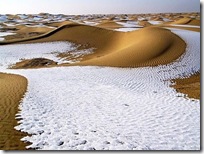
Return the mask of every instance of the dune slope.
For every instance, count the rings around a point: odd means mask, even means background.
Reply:
[[[17,131],[13,128],[17,125],[17,122],[15,118],[15,114],[18,112],[18,108],[19,102],[22,98],[27,88],[27,79],[21,76],[17,75],[6,74],[0,73],[0,101],[0,128],[0,149],[5,150],[21,150],[25,149],[26,143],[20,141],[21,138],[27,134]]]

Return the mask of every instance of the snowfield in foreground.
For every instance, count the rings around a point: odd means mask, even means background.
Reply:
[[[18,74],[25,76],[29,80],[28,90],[20,106],[21,112],[17,114],[17,118],[22,118],[16,128],[17,129],[34,135],[23,138],[23,140],[33,142],[28,147],[47,150],[62,150],[73,150],[77,149],[90,150],[169,150],[200,150],[200,100],[187,99],[170,87],[171,84],[170,79],[181,77],[189,76],[194,73],[200,71],[200,33],[181,30],[171,30],[186,41],[188,46],[185,54],[175,62],[164,66],[139,68],[130,69],[99,67],[70,67],[52,68],[25,70],[11,70],[5,69],[4,63],[8,64],[10,62],[9,57],[4,57],[4,53],[10,49],[10,46],[4,46],[0,47],[0,62],[5,59],[8,60],[0,65],[0,71]],[[16,45],[16,50],[22,46]],[[39,46],[39,50],[45,50]]]

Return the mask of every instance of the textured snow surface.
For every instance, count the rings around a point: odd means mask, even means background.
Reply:
[[[200,101],[183,98],[183,94],[177,93],[174,89],[169,87],[171,83],[169,80],[175,78],[188,76],[200,70],[200,33],[180,30],[172,31],[184,39],[188,45],[186,53],[175,62],[164,66],[129,69],[100,67],[72,67],[50,68],[30,70],[4,70],[5,66],[0,66],[0,72],[3,68],[4,72],[20,74],[26,77],[29,81],[28,90],[20,106],[21,111],[18,113],[16,118],[22,118],[19,123],[16,129],[32,134],[32,136],[23,138],[23,140],[33,142],[29,147],[47,150],[55,149],[54,150],[62,149],[71,150],[79,149],[88,150],[154,150],[196,150],[200,149]],[[0,46],[0,53],[5,50],[9,51],[12,46]],[[22,45],[15,45],[17,51]],[[44,47],[39,45],[39,50]],[[14,60],[7,58],[7,61]],[[6,55],[3,55],[4,60]],[[0,60],[2,61],[2,54]]]

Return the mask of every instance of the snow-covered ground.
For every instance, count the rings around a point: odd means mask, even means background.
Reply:
[[[200,100],[185,99],[182,94],[177,93],[174,89],[169,87],[171,83],[169,80],[175,78],[188,76],[200,70],[200,33],[182,30],[171,30],[188,42],[187,51],[183,56],[173,63],[163,66],[128,69],[101,67],[69,67],[23,70],[13,70],[5,69],[8,65],[13,63],[12,53],[21,52],[24,47],[25,50],[31,46],[35,46],[37,50],[43,53],[47,53],[47,48],[40,44],[36,45],[16,45],[0,46],[0,71],[3,72],[19,74],[25,76],[28,80],[28,90],[20,106],[21,112],[17,113],[17,118],[22,118],[16,128],[17,129],[34,135],[23,138],[23,140],[32,142],[31,148],[62,150],[60,149],[73,150],[77,149],[92,150],[160,150],[196,150],[200,149]],[[60,51],[60,45],[55,49]],[[11,51],[10,55],[5,53]],[[50,49],[55,46],[50,45]]]

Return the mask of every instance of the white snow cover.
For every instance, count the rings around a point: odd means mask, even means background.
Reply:
[[[183,98],[183,94],[177,93],[174,89],[169,87],[171,83],[170,79],[189,76],[195,72],[200,71],[200,33],[181,30],[171,30],[185,40],[188,46],[184,55],[176,61],[170,64],[162,66],[129,69],[100,67],[69,67],[23,70],[5,70],[5,66],[13,63],[12,51],[10,54],[11,60],[5,52],[12,50],[20,53],[20,49],[26,46],[24,45],[0,46],[0,62],[4,61],[0,67],[0,71],[11,73],[20,74],[26,77],[29,81],[28,90],[20,106],[21,111],[18,113],[16,118],[22,118],[19,123],[16,129],[32,134],[32,136],[23,138],[23,140],[32,142],[32,145],[27,147],[37,148],[45,150],[51,149],[58,150],[64,149],[69,150],[81,149],[88,150],[155,150],[200,150],[200,101]],[[40,43],[38,48],[41,52],[48,51]]]
[[[83,22],[87,25],[94,26],[100,23],[89,21],[85,21]]]
[[[122,22],[115,22],[125,27],[126,28],[131,28],[136,27],[136,24],[132,23]]]
[[[3,24],[9,27],[12,27],[16,25],[17,24],[11,23],[5,23]]]
[[[149,20],[148,22],[153,25],[161,24],[163,22],[161,21],[155,21]]]
[[[166,22],[167,22],[174,21],[167,18],[164,18],[163,16],[163,21]]]
[[[113,29],[116,31],[124,32],[128,32],[141,29],[142,28],[119,28],[117,29]]]
[[[200,28],[200,26],[190,25],[183,25],[175,24],[171,24],[171,26],[175,26],[184,27],[196,28]]]

